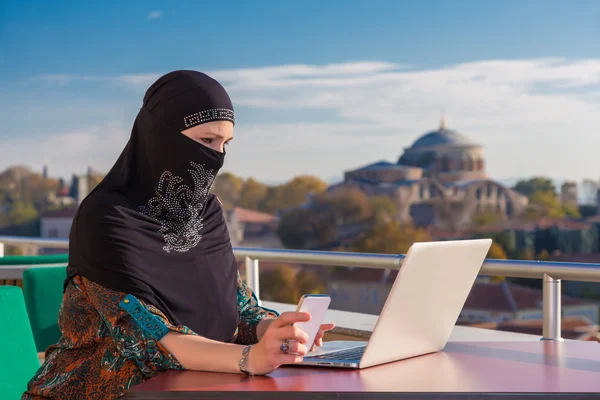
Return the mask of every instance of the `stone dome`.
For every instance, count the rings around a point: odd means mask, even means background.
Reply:
[[[456,131],[447,128],[444,119],[442,119],[439,129],[425,134],[416,140],[411,147],[407,148],[398,160],[397,165],[422,168],[424,176],[433,177],[441,181],[453,181],[485,179],[487,175],[485,171],[485,161],[483,153],[483,147]]]
[[[456,131],[447,128],[443,118],[439,129],[425,134],[416,140],[409,149],[416,150],[439,146],[472,147],[478,146],[478,145],[462,134]]]

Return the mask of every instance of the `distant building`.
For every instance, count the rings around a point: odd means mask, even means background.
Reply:
[[[269,214],[237,207],[225,213],[227,224],[233,246],[258,247],[280,248],[281,244],[276,234],[278,220],[276,216]],[[40,236],[44,238],[68,238],[70,231],[72,222],[78,206],[71,206],[69,207],[43,213],[40,217]]]
[[[277,217],[270,214],[242,208],[236,207],[226,212],[226,221],[233,246],[271,248],[278,248],[282,247],[276,232],[278,221]]]
[[[592,341],[596,341],[600,342],[600,336],[599,327],[587,318],[575,316],[568,316],[561,319],[561,337],[569,340]],[[469,324],[465,324],[471,327],[486,329],[493,329],[497,330],[542,336],[543,332],[543,319],[534,319],[532,320],[517,320],[502,322],[488,322]]]
[[[56,207],[63,207],[78,206],[89,193],[90,191],[90,181],[93,177],[90,171],[88,167],[88,174],[80,175],[73,174],[71,181],[70,186],[65,185],[64,181],[60,178],[57,191],[49,192],[47,196],[47,202]],[[47,173],[47,168],[44,166],[44,173]]]
[[[600,282],[574,281],[567,280],[562,282],[563,293],[572,296],[594,298],[600,300]],[[579,253],[564,254],[550,255],[550,261],[576,263],[600,264],[600,252],[583,254]],[[600,215],[595,217],[598,229],[600,229]]]
[[[353,170],[346,172],[343,182],[331,186],[329,190],[344,187],[357,188],[370,196],[383,195],[390,196],[395,202],[399,211],[398,220],[409,221],[419,226],[435,226],[439,228],[455,230],[471,226],[473,216],[479,213],[491,212],[496,213],[507,219],[517,216],[524,210],[528,201],[526,197],[491,179],[487,176],[482,146],[473,142],[459,132],[447,128],[443,119],[439,129],[425,134],[404,150],[397,163],[381,161]]]
[[[542,304],[543,294],[541,290],[513,284],[506,281],[500,282],[489,282],[478,280],[474,285],[461,312],[459,319],[459,323],[498,322],[513,320],[533,320],[542,318]],[[381,311],[398,272],[394,270],[379,270],[359,268],[338,268],[327,282],[328,292],[332,299],[330,308],[339,310],[379,315]],[[562,311],[564,316],[583,316],[594,323],[598,323],[599,305],[562,295]]]
[[[86,173],[86,175],[73,175],[72,180],[70,191],[70,196],[74,198],[77,205],[80,205],[83,200],[89,193],[89,177]]]
[[[542,290],[513,284],[505,281],[497,283],[476,282],[471,291],[459,317],[459,322],[499,322],[517,320],[537,320],[543,318],[543,295]],[[599,306],[592,302],[588,302],[562,295],[561,302],[563,317],[572,316],[585,317],[597,325],[598,321]]]
[[[574,207],[578,207],[578,193],[577,184],[574,182],[564,182],[561,187],[561,201],[563,205]]]
[[[502,233],[510,248],[522,251],[531,251],[538,254],[544,250],[550,254],[591,254],[599,251],[599,229],[591,220],[583,221],[572,219],[556,219],[548,217],[544,217],[538,220],[525,222],[519,221],[508,221],[493,225],[484,226],[472,229],[467,233],[454,235],[445,239],[458,238],[466,239],[483,235],[488,237],[492,234]],[[435,238],[443,240],[443,235],[432,233]]]
[[[43,213],[40,217],[40,236],[43,238],[68,238],[70,231],[73,218],[76,212],[76,207],[70,207]]]

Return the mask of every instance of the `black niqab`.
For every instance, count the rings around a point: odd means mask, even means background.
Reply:
[[[237,267],[220,203],[210,191],[215,176],[223,164],[225,155],[184,136],[181,131],[206,122],[221,120],[234,122],[233,106],[224,88],[216,81],[204,74],[194,71],[175,71],[160,78],[148,89],[141,109],[135,121],[129,141],[115,164],[105,178],[82,202],[74,219],[70,236],[68,275],[66,283],[78,274],[106,288],[136,296],[160,309],[173,324],[185,325],[200,335],[215,340],[226,341],[232,339],[238,323],[237,300]]]

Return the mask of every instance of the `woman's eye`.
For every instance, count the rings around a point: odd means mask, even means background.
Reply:
[[[211,144],[213,140],[214,139],[208,138],[203,138],[201,139],[204,143],[209,144]]]

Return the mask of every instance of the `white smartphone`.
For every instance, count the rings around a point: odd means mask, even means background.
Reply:
[[[306,345],[309,351],[313,346],[316,336],[323,321],[326,312],[330,304],[331,300],[330,296],[323,294],[304,294],[301,298],[297,307],[297,312],[307,312],[311,315],[311,319],[306,322],[298,322],[293,324],[308,334],[309,337]]]

